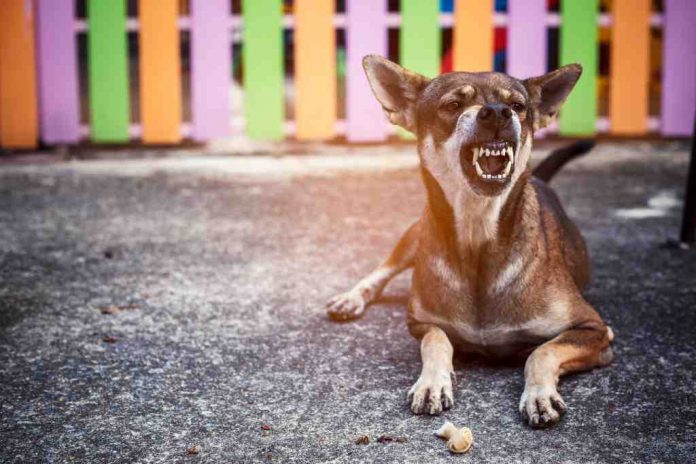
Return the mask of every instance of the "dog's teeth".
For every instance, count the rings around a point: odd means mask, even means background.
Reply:
[[[473,155],[473,164],[476,165],[477,165],[477,161],[479,156],[479,148],[474,148],[472,149]]]
[[[506,177],[508,176],[511,170],[512,166],[513,163],[511,159],[507,162],[507,164],[504,171],[503,176]]]
[[[477,173],[479,177],[482,177],[484,174],[480,166],[479,166],[478,162],[475,162],[474,165]]]

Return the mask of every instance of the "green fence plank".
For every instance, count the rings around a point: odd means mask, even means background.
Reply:
[[[243,33],[243,66],[244,80],[246,132],[250,138],[277,140],[284,138],[284,88],[282,10],[282,0],[243,0],[242,11],[244,24]]]
[[[441,38],[439,19],[440,6],[438,0],[401,0],[401,24],[399,38],[399,62],[403,67],[431,78],[437,76],[440,72]],[[412,138],[411,134],[404,130],[399,129],[398,134],[403,138]]]
[[[594,134],[596,129],[597,108],[598,34],[597,22],[599,11],[599,0],[563,0],[561,4],[560,53],[560,64],[579,63],[583,66],[583,75],[560,112],[560,133],[564,135],[581,135]]]
[[[89,0],[87,4],[88,24],[89,91],[91,120],[91,139],[98,142],[124,142],[129,140],[129,115],[130,109],[127,53],[126,4],[125,0]]]
[[[401,0],[401,23],[399,39],[400,64],[406,68],[432,78],[439,74],[440,66],[441,36],[439,21],[439,2],[435,0]]]

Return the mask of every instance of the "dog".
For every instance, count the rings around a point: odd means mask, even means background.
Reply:
[[[579,64],[569,64],[542,76],[521,80],[496,72],[453,72],[429,79],[376,55],[365,56],[363,66],[372,90],[390,122],[416,135],[422,177],[428,198],[422,216],[409,227],[387,259],[349,291],[335,297],[326,304],[329,317],[343,321],[360,317],[394,276],[413,266],[407,321],[409,332],[420,341],[422,372],[406,396],[413,413],[435,415],[453,407],[453,357],[455,353],[476,353],[493,357],[527,356],[524,369],[525,385],[518,408],[525,422],[536,429],[557,423],[568,407],[556,389],[560,375],[607,365],[612,361],[613,332],[580,293],[589,280],[589,259],[584,240],[547,183],[566,162],[592,147],[581,143],[551,155],[532,173],[529,163],[534,133],[552,122],[583,71]]]

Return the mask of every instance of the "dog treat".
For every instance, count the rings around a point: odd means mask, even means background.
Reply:
[[[466,427],[458,428],[450,421],[446,421],[435,433],[436,436],[448,440],[447,443],[448,449],[453,453],[466,453],[471,447],[473,443],[473,435],[470,429]]]

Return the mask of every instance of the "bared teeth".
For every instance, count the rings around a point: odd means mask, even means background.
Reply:
[[[490,180],[503,180],[507,178],[511,172],[514,158],[513,149],[511,145],[507,144],[501,149],[492,149],[481,146],[472,148],[473,159],[472,162],[478,176],[483,179]],[[479,163],[479,159],[482,157],[488,157],[491,156],[507,156],[507,162],[503,172],[499,174],[491,174],[484,172]]]

